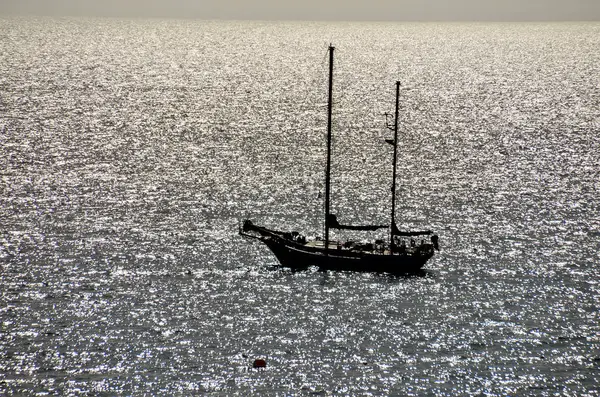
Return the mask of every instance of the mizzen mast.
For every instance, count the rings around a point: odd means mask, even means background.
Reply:
[[[391,229],[390,234],[390,254],[394,253],[393,252],[394,244],[394,236],[397,229],[395,222],[395,213],[396,191],[397,156],[398,136],[398,127],[399,105],[399,93],[400,83],[398,80],[396,83],[396,90],[395,113],[394,120],[393,157],[393,174],[391,192],[392,196],[391,211],[391,221],[390,225]]]

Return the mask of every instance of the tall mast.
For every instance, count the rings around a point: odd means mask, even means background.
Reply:
[[[331,44],[329,47],[329,77],[328,100],[328,110],[327,133],[327,161],[326,165],[325,198],[325,251],[326,254],[329,247],[329,229],[330,207],[330,180],[331,158],[332,125],[332,103],[333,81],[333,70],[334,48]]]
[[[391,217],[391,221],[390,228],[391,226],[390,241],[390,254],[394,253],[393,252],[394,240],[394,233],[396,229],[395,220],[395,209],[396,187],[397,158],[398,134],[398,126],[399,104],[399,95],[400,83],[398,80],[396,83],[396,100],[395,105],[394,128],[394,133],[393,144],[394,148],[393,155],[393,175],[391,191],[392,195]]]

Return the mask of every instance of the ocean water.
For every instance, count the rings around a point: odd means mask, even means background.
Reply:
[[[508,24],[229,22],[224,21],[0,17],[0,395],[163,395],[494,396],[597,396],[600,392],[600,203],[600,23]],[[327,84],[327,44],[336,45],[334,96],[333,210],[343,223],[388,222],[391,153],[383,113],[393,111],[396,80],[401,81],[398,225],[430,229],[440,235],[441,251],[414,277],[278,269],[276,260],[265,247],[237,236],[240,219],[315,236],[322,233]],[[257,357],[267,361],[264,371],[250,368]]]

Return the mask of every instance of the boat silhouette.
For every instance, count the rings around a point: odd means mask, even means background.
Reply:
[[[295,231],[289,232],[276,230],[254,224],[250,219],[245,220],[239,230],[239,234],[244,237],[261,241],[270,249],[282,266],[294,269],[304,269],[314,265],[323,270],[374,272],[382,272],[394,274],[402,274],[418,272],[434,254],[434,250],[438,250],[438,238],[431,230],[419,231],[402,231],[396,226],[395,215],[398,126],[398,113],[400,82],[396,82],[396,95],[395,112],[392,127],[386,122],[387,128],[394,130],[394,138],[385,141],[393,146],[394,150],[393,158],[391,219],[389,225],[364,225],[358,226],[340,224],[335,214],[330,213],[332,118],[334,46],[329,46],[329,76],[327,136],[327,160],[326,164],[324,238],[308,239],[303,235]],[[389,227],[389,241],[377,240],[367,243],[355,241],[331,241],[330,236],[330,229],[362,231],[372,231]]]

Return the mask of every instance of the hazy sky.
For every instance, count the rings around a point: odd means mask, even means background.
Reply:
[[[287,0],[89,0],[0,0],[0,14],[73,15],[185,17],[207,19],[274,19],[297,20],[479,20],[488,21],[555,20],[600,21],[600,0]]]

